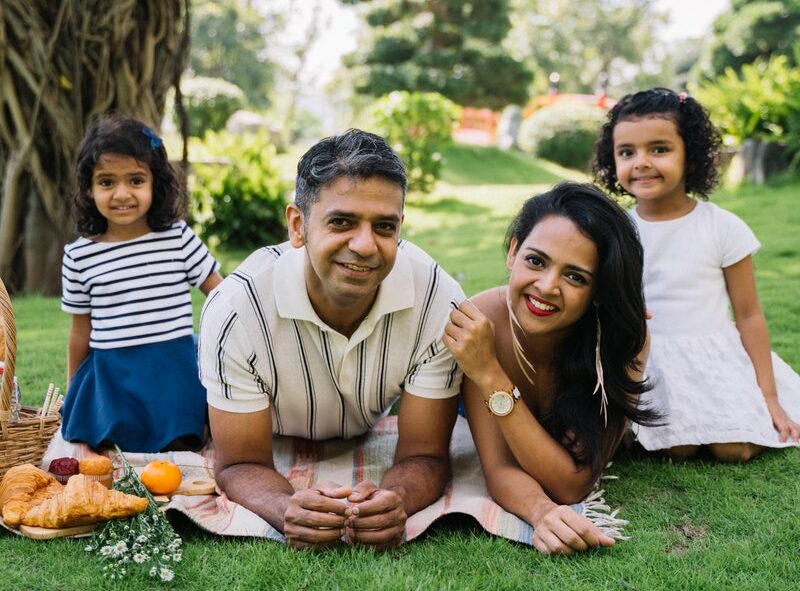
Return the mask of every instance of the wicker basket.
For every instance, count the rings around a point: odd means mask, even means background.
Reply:
[[[16,353],[16,331],[14,315],[9,296],[1,279],[0,281],[0,326],[5,338],[5,367],[0,386],[0,478],[13,466],[26,463],[31,463],[38,466],[51,439],[60,426],[60,415],[56,413],[45,417],[39,417],[41,408],[22,406],[19,421],[11,421],[11,403]]]

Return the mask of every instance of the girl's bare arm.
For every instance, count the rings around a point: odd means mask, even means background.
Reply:
[[[67,374],[67,387],[71,380],[80,365],[90,352],[91,318],[89,314],[73,314],[71,326],[68,341]]]

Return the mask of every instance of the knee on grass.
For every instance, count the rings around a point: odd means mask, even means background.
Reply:
[[[750,443],[723,443],[708,445],[713,456],[719,461],[733,463],[745,463],[763,451],[764,447]]]
[[[672,460],[685,460],[696,455],[700,446],[696,445],[682,445],[680,446],[676,446],[663,450],[663,453]]]

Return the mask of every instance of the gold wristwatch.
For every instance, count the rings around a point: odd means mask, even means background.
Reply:
[[[513,387],[511,393],[503,390],[497,390],[493,392],[485,402],[488,409],[494,416],[506,416],[512,412],[516,402],[520,397],[520,393],[517,387]]]

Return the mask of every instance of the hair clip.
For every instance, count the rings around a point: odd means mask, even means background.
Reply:
[[[687,98],[687,93],[683,92],[679,92],[678,95],[679,103],[684,104]]]
[[[150,147],[155,150],[163,146],[163,140],[152,130],[148,127],[144,127],[142,130],[142,133],[149,138]]]

